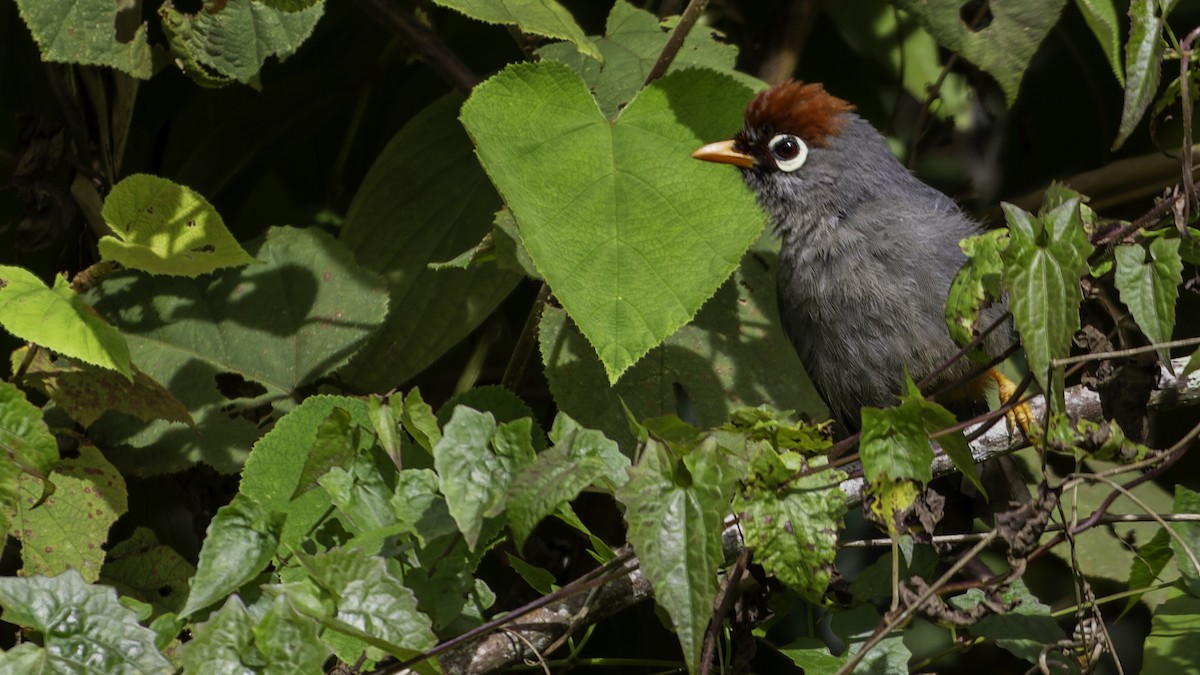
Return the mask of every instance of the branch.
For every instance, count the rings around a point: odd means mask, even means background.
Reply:
[[[644,81],[644,87],[665,74],[685,40],[688,34],[699,18],[709,0],[691,0],[688,5],[656,61]]]
[[[443,80],[463,93],[468,93],[480,80],[470,69],[436,34],[417,22],[405,11],[391,0],[358,0],[358,4],[377,21],[384,25],[401,39],[429,65]]]
[[[623,564],[623,573],[597,587],[590,593],[580,593],[555,601],[504,624],[505,631],[493,633],[452,650],[441,659],[444,672],[475,674],[490,672],[535,656],[568,634],[604,619],[652,596],[652,589],[641,571],[636,557],[632,557]],[[1151,411],[1200,404],[1200,370],[1184,378],[1174,376],[1164,368],[1160,371],[1159,389],[1152,394],[1148,406]],[[1011,452],[1024,446],[1023,439],[1011,435],[1000,425],[996,425],[969,444],[978,463]],[[1103,420],[1098,394],[1077,385],[1066,392],[1066,408],[1071,414],[1093,421]],[[727,560],[737,559],[744,547],[737,519],[730,518],[722,535],[722,548]],[[840,485],[850,506],[861,503],[865,482],[862,477],[845,481]],[[944,454],[935,458],[933,470],[935,476],[950,474],[956,470]],[[1044,400],[1039,396],[1029,402],[1036,416],[1044,410]],[[1187,358],[1179,358],[1172,362],[1176,372],[1182,372]]]

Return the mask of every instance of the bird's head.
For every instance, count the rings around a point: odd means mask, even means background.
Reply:
[[[886,146],[876,132],[854,114],[851,104],[826,92],[821,84],[789,81],[760,92],[747,104],[744,127],[732,139],[708,144],[695,151],[691,156],[706,161],[730,164],[740,167],[747,183],[757,194],[760,202],[777,228],[788,228],[790,220],[803,213],[818,217],[824,213],[837,210],[856,190],[850,189],[864,173],[858,169],[871,162],[877,152],[887,153]]]

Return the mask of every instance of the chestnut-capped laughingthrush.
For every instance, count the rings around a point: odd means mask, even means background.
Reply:
[[[890,406],[903,388],[904,368],[917,380],[930,373],[958,350],[946,327],[944,305],[950,284],[965,260],[958,241],[981,231],[948,197],[917,179],[890,152],[883,137],[846,102],[827,93],[821,85],[790,81],[759,93],[747,106],[744,127],[731,140],[708,144],[692,154],[698,159],[737,165],[781,240],[778,299],[782,325],[812,381],[838,421],[851,432],[860,426],[860,408]],[[1013,384],[994,369],[950,394],[946,401],[957,406],[981,404],[990,379],[1000,385],[1002,400],[1012,394]],[[1014,342],[1012,328],[1007,324],[989,334],[981,349],[992,357],[1000,354]],[[978,366],[964,357],[934,380],[933,389],[967,377]],[[997,304],[984,313],[980,325],[989,326],[1005,309]]]

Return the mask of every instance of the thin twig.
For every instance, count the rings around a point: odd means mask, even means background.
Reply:
[[[424,62],[449,84],[464,93],[469,92],[481,79],[433,32],[419,23],[399,5],[389,0],[358,0],[358,4],[375,19],[394,33],[422,58]]]
[[[1191,346],[1200,344],[1200,337],[1196,337],[1152,344],[1134,348],[1104,352],[1099,352],[1051,360],[1051,367],[1056,368],[1079,363],[1129,357],[1152,352],[1156,352],[1160,350]]]
[[[690,0],[679,21],[644,81],[643,86],[648,85],[666,73],[689,33],[698,20],[709,0]]]
[[[1182,214],[1183,220],[1187,221],[1191,209],[1197,202],[1197,188],[1192,179],[1192,157],[1191,146],[1193,137],[1192,130],[1192,120],[1193,108],[1189,90],[1189,67],[1193,42],[1200,36],[1200,25],[1191,31],[1184,39],[1181,44],[1180,73],[1180,97],[1182,109],[1183,133],[1184,142],[1181,160],[1182,166],[1182,174],[1181,183],[1184,187],[1187,197]]]
[[[880,642],[892,631],[907,621],[916,609],[937,593],[938,588],[946,583],[972,560],[986,549],[998,536],[998,532],[993,530],[953,564],[941,577],[922,592],[898,614],[882,623],[857,652],[837,671],[835,675],[847,675],[852,673],[868,652]]]
[[[1155,522],[1159,519],[1169,522],[1200,522],[1200,514],[1189,513],[1173,514],[1158,514],[1158,519],[1148,514],[1134,514],[1106,514],[1097,520],[1096,524],[1110,524]],[[980,540],[986,536],[986,532],[944,535],[932,535],[927,542],[937,544],[954,544]],[[887,547],[891,545],[892,539],[883,537],[873,538],[848,540],[839,542],[839,548],[876,548]],[[1046,526],[1045,530],[1050,533],[1064,530],[1064,524],[1052,523]],[[923,538],[920,543],[926,543]]]

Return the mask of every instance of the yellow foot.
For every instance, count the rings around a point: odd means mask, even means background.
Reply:
[[[1008,412],[1006,416],[1009,424],[1009,428],[1019,427],[1027,437],[1034,420],[1032,411],[1027,403],[1021,403]],[[1007,404],[1017,392],[1017,385],[1003,374],[999,369],[994,367],[988,370],[988,374],[996,383],[998,387],[998,394],[1001,405]]]

